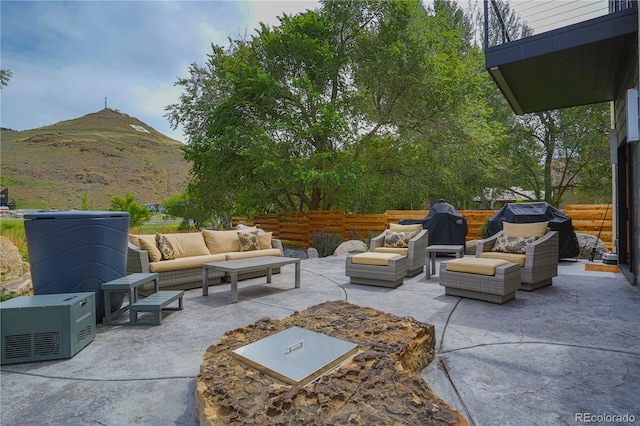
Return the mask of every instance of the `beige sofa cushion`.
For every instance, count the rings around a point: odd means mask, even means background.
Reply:
[[[390,223],[390,226],[389,230],[393,232],[413,232],[417,233],[421,231],[422,229],[422,225],[420,224],[414,224],[404,225],[392,223]]]
[[[526,223],[513,223],[503,222],[503,235],[507,237],[531,237],[535,236],[540,237],[544,236],[546,234],[549,222],[545,221],[546,222]]]
[[[525,264],[526,255],[524,254],[509,253],[503,252],[482,252],[480,258],[491,259],[502,259],[512,263],[516,263],[520,266],[523,267]]]
[[[198,232],[192,232],[190,233],[179,233],[163,234],[169,241],[174,251],[176,258],[207,255],[211,254],[205,243],[202,233]]]
[[[509,263],[507,260],[499,259],[478,258],[470,257],[450,260],[446,262],[446,267],[447,271],[468,273],[482,275],[493,276],[496,272],[496,268]]]
[[[156,238],[155,234],[153,235],[138,235],[138,246],[143,250],[147,251],[150,262],[156,262],[162,260],[162,255],[156,244]]]
[[[351,260],[352,264],[361,264],[379,266],[389,266],[390,260],[403,257],[401,255],[394,253],[388,253],[368,252],[366,253],[362,253],[352,256]]]
[[[263,256],[281,256],[282,254],[280,250],[276,248],[270,249],[258,250],[239,252],[230,252],[225,254],[228,261],[229,260],[243,259],[247,258]]]
[[[374,250],[375,253],[393,253],[398,254],[402,256],[408,256],[408,248],[403,248],[383,247],[376,247]]]
[[[197,268],[201,268],[204,263],[210,262],[225,261],[227,257],[223,254],[212,255],[210,254],[203,256],[193,256],[153,262],[150,262],[149,266],[150,272],[163,272]]]
[[[221,231],[203,230],[202,232],[206,246],[211,254],[215,254],[233,252],[239,252],[240,250],[237,231],[233,230],[227,231]]]
[[[272,232],[258,232],[258,237],[260,245],[261,250],[273,248],[271,240],[272,240]]]

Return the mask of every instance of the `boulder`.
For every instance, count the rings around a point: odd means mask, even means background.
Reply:
[[[196,415],[200,425],[239,425],[244,424],[355,425],[469,425],[463,415],[434,393],[419,373],[435,358],[435,326],[419,322],[410,317],[401,317],[342,301],[332,301],[310,307],[279,320],[266,318],[247,326],[226,332],[219,341],[206,349],[196,382]],[[357,344],[360,349],[357,354],[306,386],[288,385],[232,358],[231,351],[294,326],[299,327]]]
[[[0,272],[1,276],[0,287],[0,294],[4,295],[14,291],[18,295],[26,295],[33,294],[29,263],[23,260],[22,256],[17,247],[13,244],[11,240],[3,236],[0,236]]]
[[[284,256],[285,257],[303,259],[307,259],[307,255],[304,251],[291,249],[285,249],[283,254]]]
[[[578,257],[582,259],[588,259],[595,245],[596,248],[596,254],[595,259],[602,259],[601,253],[608,253],[609,251],[603,241],[597,238],[597,236],[592,235],[588,234],[576,233],[576,235],[580,249],[580,253]]]
[[[308,248],[307,251],[307,256],[309,259],[318,258],[319,258],[319,254],[316,248]]]
[[[334,255],[345,255],[351,253],[362,253],[367,251],[367,246],[363,241],[357,240],[351,240],[344,242],[339,245],[334,252]]]

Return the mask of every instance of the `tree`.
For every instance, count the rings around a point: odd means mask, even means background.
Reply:
[[[393,203],[410,203],[427,198],[439,198],[442,187],[452,191],[459,187],[455,182],[434,180],[423,173],[427,162],[448,159],[447,153],[462,148],[467,142],[482,143],[484,103],[477,95],[481,52],[470,48],[468,24],[454,2],[437,1],[432,12],[427,11],[420,1],[372,1],[324,1],[320,10],[280,18],[280,25],[272,28],[263,25],[256,35],[246,40],[230,40],[229,48],[214,46],[205,66],[191,64],[189,76],[176,82],[184,90],[179,103],[167,107],[168,117],[174,126],[181,124],[190,138],[184,149],[186,159],[193,163],[191,193],[214,211],[221,215],[263,213],[285,210],[343,208],[349,210],[374,208],[389,194],[395,194]],[[362,185],[363,181],[384,186],[376,188]],[[390,163],[392,157],[406,162]],[[367,197],[377,194],[373,203]],[[465,161],[461,153],[457,161]]]
[[[0,90],[3,86],[7,86],[9,81],[12,76],[12,72],[10,70],[6,69],[0,69]]]
[[[130,228],[140,227],[145,221],[151,220],[152,216],[150,211],[146,207],[136,203],[134,195],[127,192],[124,198],[117,196],[113,197],[110,201],[110,211],[119,211],[128,212],[130,215]]]
[[[539,198],[555,206],[559,206],[569,190],[576,188],[589,188],[596,196],[611,193],[611,171],[609,159],[609,103],[598,104],[541,112],[523,117],[524,126],[529,130],[529,143],[537,149],[538,160],[543,173],[529,173],[527,177],[530,186],[534,188]]]
[[[173,217],[179,217],[183,219],[183,223],[187,228],[191,220],[193,222],[195,227],[200,228],[202,224],[212,220],[212,212],[206,207],[201,205],[198,200],[191,197],[187,191],[182,192],[184,193],[174,195],[163,201],[162,205],[167,214]]]

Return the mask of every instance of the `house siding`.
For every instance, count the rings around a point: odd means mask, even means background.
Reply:
[[[616,213],[619,219],[618,240],[624,244],[625,236],[621,233],[627,233],[628,243],[625,248],[618,246],[618,253],[629,251],[627,279],[633,284],[638,285],[640,280],[638,273],[638,267],[640,263],[640,143],[627,144],[627,114],[626,93],[629,88],[640,88],[639,71],[640,67],[638,46],[636,44],[634,60],[627,69],[625,74],[621,79],[622,84],[614,105],[613,114],[618,146],[618,153],[628,148],[627,159],[631,173],[630,177],[624,170],[620,170],[616,173],[618,181],[616,183],[617,188],[627,188],[626,194],[632,194],[631,209],[627,209],[625,195],[621,190],[617,190],[614,202],[616,206]],[[626,231],[624,218],[625,213],[628,212],[631,230]],[[627,259],[620,258],[622,266],[627,263]],[[624,167],[622,163],[615,167]],[[623,178],[627,182],[620,182]]]

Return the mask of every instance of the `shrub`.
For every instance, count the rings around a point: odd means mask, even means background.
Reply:
[[[318,252],[319,257],[325,257],[333,254],[335,250],[342,242],[342,234],[332,233],[328,231],[321,231],[317,232],[312,232],[312,245]]]
[[[481,238],[487,238],[487,235],[488,223],[491,218],[492,217],[486,217],[484,222],[478,230],[478,233]]]

